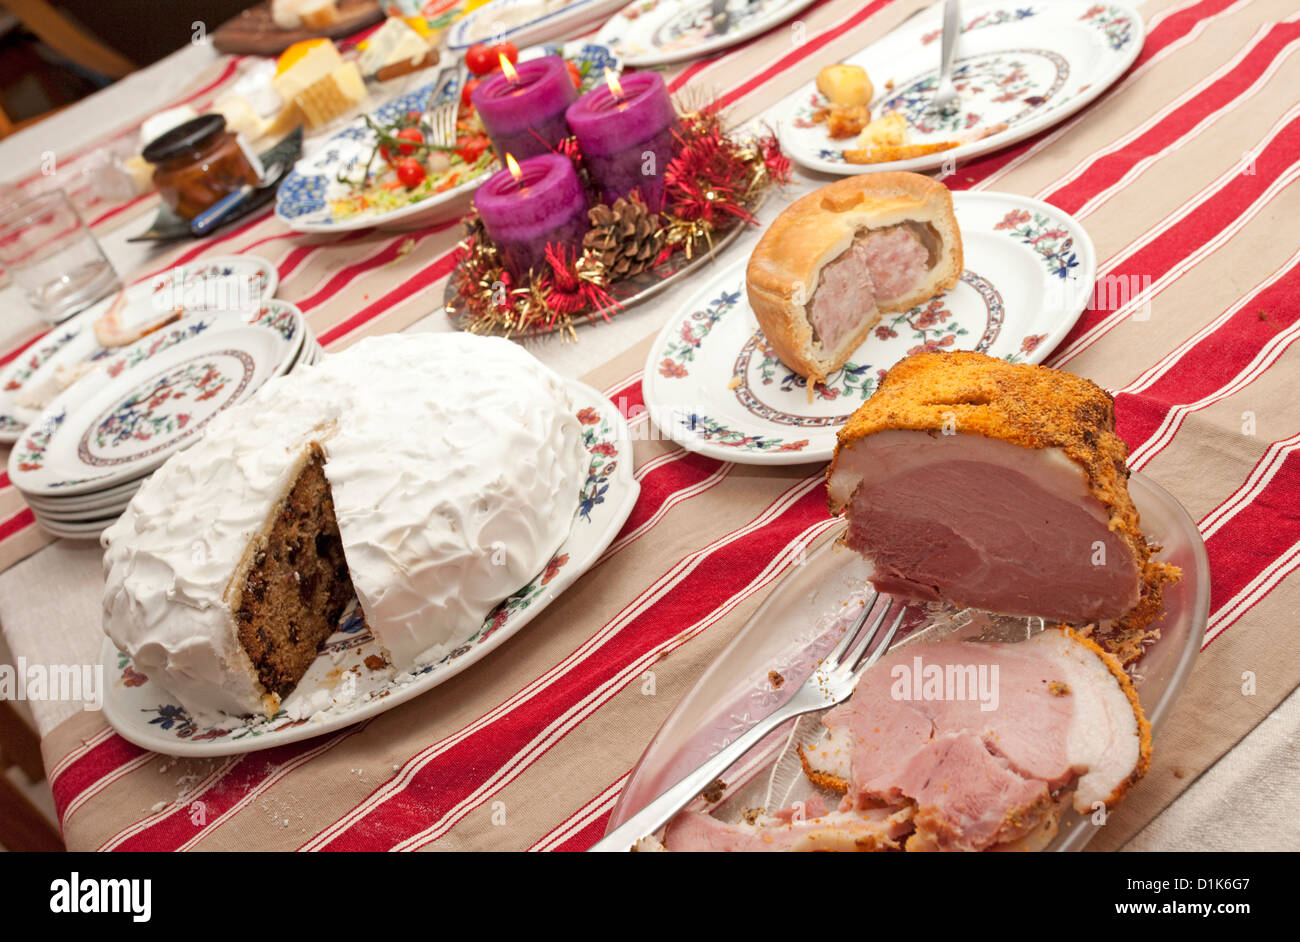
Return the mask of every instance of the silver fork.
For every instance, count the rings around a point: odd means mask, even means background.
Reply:
[[[438,104],[428,113],[431,137],[430,143],[443,147],[450,147],[456,145],[457,135],[456,122],[458,111],[458,105],[456,101],[451,101]]]
[[[865,602],[861,613],[834,648],[818,665],[791,698],[691,773],[657,797],[589,850],[596,852],[626,852],[640,839],[655,832],[773,730],[790,719],[841,703],[851,695],[861,676],[888,648],[906,613],[905,605],[888,600],[875,617],[870,617],[879,596],[873,595]],[[873,640],[896,604],[899,611],[881,642],[868,654]]]
[[[941,68],[938,86],[926,110],[943,113],[951,110],[958,104],[959,96],[952,78],[953,67],[957,42],[961,31],[961,15],[960,0],[945,0],[941,49]]]
[[[430,143],[442,147],[450,147],[455,145],[457,138],[456,120],[458,115],[459,106],[460,80],[458,79],[455,92],[448,98],[435,104],[434,101],[444,87],[447,74],[451,67],[440,73],[425,108],[425,118],[430,130]]]

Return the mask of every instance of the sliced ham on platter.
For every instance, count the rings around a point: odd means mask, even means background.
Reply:
[[[865,673],[852,698],[823,716],[826,738],[799,751],[806,775],[816,786],[843,796],[836,810],[824,814],[816,796],[802,806],[732,824],[695,811],[680,815],[670,824],[663,844],[670,850],[886,850],[925,851],[1039,849],[1053,838],[1061,811],[1070,805],[1084,814],[1115,806],[1149,767],[1150,732],[1132,683],[1117,660],[1090,640],[1065,627],[1055,627],[1015,643],[953,638],[905,645],[890,652]]]

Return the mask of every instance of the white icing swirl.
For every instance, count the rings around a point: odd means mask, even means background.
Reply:
[[[201,441],[168,460],[138,492],[121,518],[105,532],[105,631],[142,671],[156,676],[191,712],[260,713],[263,691],[236,635],[226,591],[245,549],[292,482],[309,441],[320,442],[348,566],[369,626],[399,670],[435,660],[473,635],[491,609],[539,572],[568,535],[586,465],[575,408],[559,378],[511,341],[460,334],[373,337],[312,367],[270,381],[249,400],[213,419]]]

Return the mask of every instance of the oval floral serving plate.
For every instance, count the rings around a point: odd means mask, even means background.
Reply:
[[[382,658],[382,649],[366,629],[356,603],[350,604],[312,666],[274,717],[193,717],[159,684],[133,668],[132,662],[105,638],[100,658],[109,681],[104,707],[107,720],[126,739],[145,748],[172,755],[191,756],[228,755],[264,749],[324,734],[393,708],[437,686],[473,664],[524,627],[598,560],[622,527],[638,497],[639,485],[634,478],[630,435],[624,418],[608,399],[584,384],[568,381],[572,399],[577,405],[589,464],[569,536],[540,574],[497,606],[474,636],[433,664],[398,673],[390,665],[374,670],[364,662],[373,655]]]
[[[953,192],[953,202],[962,237],[966,267],[955,289],[907,312],[884,315],[866,341],[851,356],[842,369],[817,386],[810,402],[805,379],[783,365],[765,339],[746,300],[744,259],[715,274],[679,315],[670,319],[652,345],[646,364],[643,388],[647,409],[660,430],[683,447],[721,460],[757,464],[791,464],[830,460],[839,428],[873,391],[884,372],[902,357],[926,350],[976,350],[1014,362],[1040,363],[1071,328],[1091,300],[1096,271],[1095,250],[1085,230],[1066,213],[1040,201],[1012,194]]]
[[[267,260],[252,255],[228,255],[174,268],[125,289],[125,305],[121,313],[123,323],[148,319],[166,311],[255,310],[278,289],[278,272]],[[117,351],[100,346],[92,326],[114,302],[109,299],[95,305],[52,330],[0,373],[0,442],[16,442],[22,432],[70,382],[80,364],[105,360]]]
[[[961,97],[960,108],[941,116],[927,110],[938,82],[942,4],[938,4],[846,61],[866,68],[877,92],[870,106],[872,118],[897,110],[907,118],[911,144],[962,141],[958,147],[910,159],[868,164],[847,162],[843,152],[856,146],[853,138],[834,140],[812,116],[825,102],[811,82],[780,102],[772,112],[785,152],[802,165],[823,172],[845,174],[891,170],[924,170],[967,159],[1010,145],[1061,121],[1099,96],[1129,68],[1143,47],[1144,29],[1140,16],[1126,4],[1060,0],[1023,6],[993,3],[964,4],[965,26],[957,46],[953,78]]]
[[[856,611],[871,567],[860,555],[838,544],[845,527],[841,521],[826,521],[832,538],[811,553],[786,558],[799,560],[668,717],[635,766],[609,820],[607,831],[612,831],[644,805],[775,709],[804,681]],[[1165,590],[1160,637],[1130,670],[1146,716],[1151,720],[1157,753],[1161,747],[1160,734],[1190,674],[1206,634],[1211,576],[1204,545],[1194,522],[1174,498],[1147,477],[1134,472],[1128,484],[1148,539],[1163,546],[1157,558],[1182,568],[1183,578]],[[815,742],[821,726],[811,715],[798,725],[785,724],[725,774],[727,794],[714,812],[725,821],[737,821],[746,807],[779,808],[814,791],[800,770],[795,744]],[[1096,827],[1069,810],[1048,850],[1080,850],[1095,833]],[[924,614],[915,608],[909,635],[899,643],[923,643]],[[1029,628],[1027,619],[1007,619],[1011,627]],[[779,693],[770,680],[773,670],[782,677]],[[958,613],[956,622],[974,613]]]
[[[623,5],[627,0],[492,0],[464,16],[447,29],[446,40],[448,50],[461,52],[476,43],[512,41],[517,45],[539,43],[580,35],[589,27],[600,21]]]
[[[444,191],[432,193],[416,201],[392,208],[376,208],[345,216],[337,215],[332,204],[353,194],[357,187],[339,180],[340,175],[359,178],[371,154],[375,139],[362,118],[357,118],[328,140],[315,154],[299,161],[277,191],[275,214],[289,228],[305,232],[331,232],[373,227],[414,228],[461,215],[467,208],[472,193],[501,165],[496,161]],[[583,89],[602,79],[606,68],[618,70],[620,60],[605,46],[592,43],[576,42],[553,46],[535,46],[520,52],[521,61],[558,53],[576,64],[583,74]],[[379,125],[412,111],[423,111],[430,105],[458,98],[460,85],[455,71],[396,97],[370,114]]]
[[[301,329],[295,329],[288,339],[279,326],[248,323],[240,312],[193,314],[126,347],[100,369],[61,393],[28,429],[11,451],[8,468],[12,483],[21,490],[39,495],[77,495],[100,491],[155,470],[173,452],[191,442],[214,415],[251,394],[280,369],[302,343]]]
[[[596,38],[619,52],[628,66],[651,67],[703,56],[747,40],[785,21],[810,5],[814,0],[730,0],[728,7],[729,20],[725,31],[718,33],[713,20],[711,0],[638,0],[625,7],[602,27]]]

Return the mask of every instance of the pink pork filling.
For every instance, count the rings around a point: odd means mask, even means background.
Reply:
[[[808,308],[808,317],[816,338],[824,351],[832,351],[860,325],[877,303],[885,303],[909,294],[923,278],[930,262],[930,251],[910,228],[902,225],[869,232],[859,238],[840,256],[822,268],[818,284]]]
[[[928,464],[882,481],[864,482],[852,498],[848,545],[870,559],[876,569],[871,581],[879,591],[907,598],[933,601],[950,600],[968,606],[1014,615],[1035,615],[1072,623],[1119,617],[1137,605],[1139,592],[1137,568],[1130,548],[1082,505],[1047,491],[1024,473],[978,461],[951,460]]]

